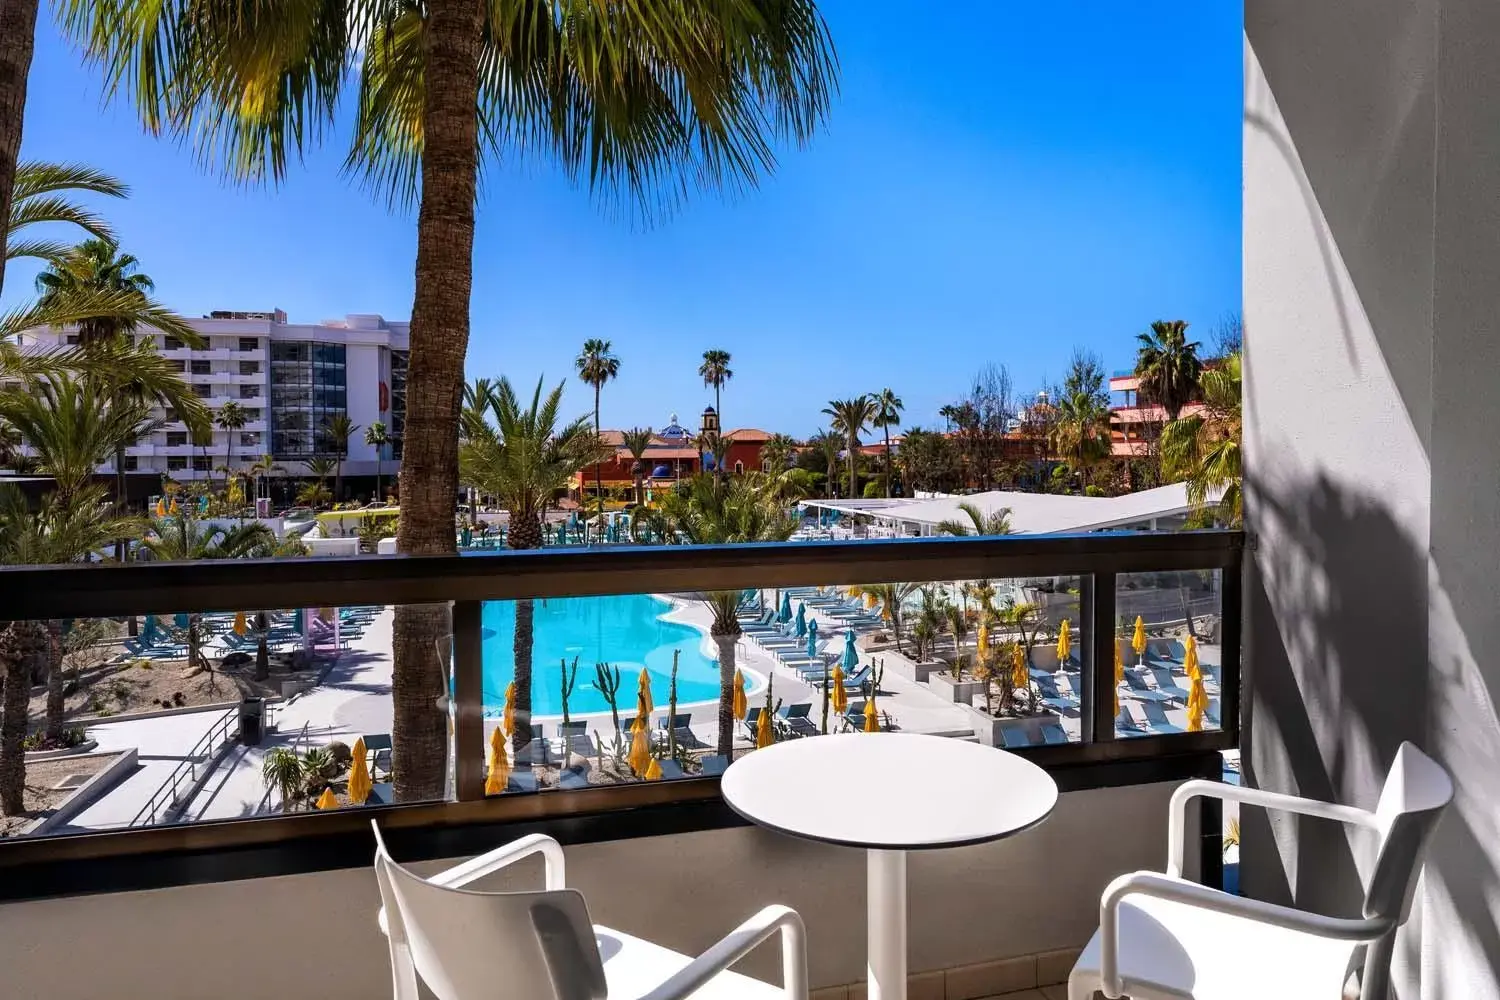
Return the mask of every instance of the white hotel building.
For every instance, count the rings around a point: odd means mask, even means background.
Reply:
[[[286,476],[306,475],[305,461],[320,456],[336,457],[333,444],[321,430],[329,417],[345,412],[358,428],[348,442],[343,477],[373,477],[376,473],[376,449],[364,442],[365,429],[378,420],[385,423],[389,438],[379,467],[389,483],[400,465],[410,324],[359,313],[316,324],[291,324],[280,309],[267,312],[216,312],[187,322],[203,336],[205,347],[195,350],[159,333],[144,330],[136,336],[149,337],[214,412],[233,399],[249,419],[244,428],[229,433],[216,427],[207,449],[193,442],[186,426],[170,411],[156,410],[160,426],[126,452],[126,472],[186,480],[201,479],[228,462],[232,469],[246,469],[269,453]],[[76,333],[40,329],[22,335],[19,345],[28,350],[55,350],[77,342]],[[113,473],[112,462],[98,470]]]

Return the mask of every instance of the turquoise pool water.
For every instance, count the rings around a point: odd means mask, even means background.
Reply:
[[[608,712],[608,703],[594,685],[596,663],[606,662],[620,669],[622,677],[619,709],[622,717],[634,717],[638,676],[643,666],[649,671],[654,707],[664,713],[668,702],[673,653],[680,650],[677,683],[678,704],[717,700],[719,692],[719,662],[703,654],[704,633],[691,626],[660,619],[672,605],[649,594],[534,600],[533,682],[532,701],[534,715],[561,715],[561,663],[578,661],[577,679],[569,701],[570,714]],[[513,642],[515,615],[514,601],[486,602],[482,613],[485,710],[497,712],[503,708],[505,691],[514,674]]]

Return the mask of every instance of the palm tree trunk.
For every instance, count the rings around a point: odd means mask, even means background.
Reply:
[[[377,459],[376,458],[377,469],[377,481],[375,495],[374,499],[378,502],[383,501],[382,457],[381,452],[383,445],[376,445]]]
[[[39,0],[0,0],[0,220],[10,219],[15,169],[21,144],[28,76],[32,60],[39,6]],[[0,256],[0,289],[3,289],[5,262]]]
[[[848,499],[856,499],[858,494],[856,480],[857,471],[856,448],[856,438],[851,434],[847,442],[848,454],[849,488]]]
[[[414,301],[410,329],[407,423],[399,488],[403,509],[398,537],[398,550],[411,555],[454,554],[457,549],[452,517],[458,489],[457,448],[473,269],[474,210],[478,153],[478,68],[485,10],[480,0],[428,0],[422,122],[424,135]],[[434,706],[447,689],[434,648],[451,629],[447,605],[398,606],[393,621],[395,798],[399,801],[441,798],[446,788],[447,722]]]
[[[336,458],[336,467],[335,484],[333,500],[335,504],[341,502],[342,496],[342,465],[343,457]]]
[[[38,627],[32,622],[14,622],[0,630],[0,664],[4,664],[4,681],[3,716],[0,720],[0,814],[17,815],[24,811],[24,788],[25,780],[24,743],[28,725],[29,702],[33,662],[39,651],[45,649],[45,635],[38,636]]]
[[[733,708],[737,637],[731,634],[721,634],[714,630],[713,638],[718,650],[720,670],[720,694],[718,712],[717,754],[729,758],[732,752],[734,717]]]
[[[602,490],[602,460],[595,463],[596,500],[599,520],[603,522],[604,508],[604,502]],[[602,431],[600,421],[600,397],[601,393],[600,386],[595,384],[595,402],[594,409],[596,436],[602,438]]]
[[[125,447],[124,442],[116,445],[114,456],[115,482],[115,506],[117,514],[124,514],[127,500],[127,483],[126,474],[124,469]],[[117,539],[115,545],[115,558],[117,562],[124,562],[128,551],[128,539]],[[3,268],[3,262],[0,262],[0,268]]]
[[[48,669],[44,735],[49,739],[60,739],[62,735],[65,707],[63,668],[62,658],[63,654],[61,621],[49,620],[46,624],[47,643],[46,648]]]
[[[525,769],[530,758],[521,754],[533,740],[531,720],[533,675],[532,662],[534,631],[534,600],[524,599],[516,601],[516,617],[513,644],[515,694],[512,704],[514,712],[513,750],[518,769]]]
[[[887,498],[892,498],[892,460],[890,442],[889,424],[884,425],[885,451],[886,481],[886,494]]]
[[[719,435],[721,440],[726,426],[723,422],[721,402],[721,381],[715,383],[715,412],[719,422]],[[723,476],[723,471],[719,457],[715,454],[715,478],[722,480]]]

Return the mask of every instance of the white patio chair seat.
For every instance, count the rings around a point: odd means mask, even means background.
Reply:
[[[1362,964],[1362,1000],[1385,1000],[1394,932],[1408,916],[1427,841],[1454,793],[1447,771],[1407,742],[1397,752],[1375,811],[1214,782],[1188,781],[1175,791],[1170,805],[1167,873],[1137,872],[1114,879],[1100,901],[1100,926],[1075,965],[1069,980],[1069,1000],[1089,1000],[1096,989],[1112,1000],[1123,996],[1142,1000],[1337,1000],[1350,973]],[[1228,894],[1182,879],[1186,805],[1194,797],[1211,797],[1330,820],[1374,833],[1378,846],[1360,917],[1332,917]]]
[[[542,997],[570,1000],[807,1000],[805,929],[795,910],[769,905],[695,958],[607,927],[592,924],[582,894],[566,888],[563,850],[553,838],[535,834],[522,838],[426,879],[408,870],[390,858],[377,824],[372,821],[376,842],[376,874],[383,904],[378,920],[389,941],[395,1000],[419,1000],[419,979],[438,1000],[479,1000],[497,996]],[[537,852],[545,860],[545,888],[537,891],[477,891],[465,886]],[[761,943],[780,936],[783,985],[778,988],[728,969]]]

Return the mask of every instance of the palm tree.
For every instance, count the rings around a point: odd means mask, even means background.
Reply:
[[[375,493],[375,500],[380,501],[384,496],[383,492],[382,463],[384,449],[389,440],[386,424],[382,421],[376,420],[366,428],[364,439],[365,444],[375,449],[377,472],[377,481]]]
[[[467,441],[484,434],[489,430],[488,415],[492,407],[495,388],[493,381],[488,378],[477,378],[463,385],[459,430],[459,442]],[[470,496],[469,511],[470,530],[478,530],[478,494],[472,483],[464,483],[470,490],[474,490],[474,495]]]
[[[594,389],[594,418],[595,432],[602,438],[602,428],[600,422],[600,400],[603,386],[618,375],[620,360],[612,353],[610,341],[590,337],[585,343],[574,363],[580,380]],[[601,525],[603,520],[604,498],[602,487],[602,464],[595,464],[596,497]]]
[[[1079,474],[1085,486],[1092,480],[1092,468],[1111,454],[1111,444],[1108,409],[1093,393],[1082,391],[1060,398],[1056,406],[1056,418],[1052,428],[1052,445],[1055,452],[1064,457]]]
[[[650,427],[636,427],[622,433],[622,445],[632,457],[631,471],[634,482],[635,502],[639,505],[645,504],[644,478],[646,474],[646,453],[653,440],[653,433]]]
[[[864,587],[863,592],[874,596],[882,607],[884,616],[890,623],[895,640],[898,652],[904,655],[904,650],[902,646],[905,603],[910,596],[918,591],[920,585],[913,583],[871,585]]]
[[[791,538],[798,521],[787,514],[777,479],[753,471],[747,475],[725,478],[699,473],[668,495],[663,507],[674,528],[682,533],[690,544],[712,544],[781,541]],[[737,640],[742,633],[737,616],[744,596],[742,591],[713,591],[696,595],[712,614],[710,634],[718,648],[720,679],[717,752],[726,756],[732,753],[734,717],[733,703]]]
[[[45,240],[17,240],[21,230],[30,226],[63,223],[78,226],[95,239],[113,244],[116,238],[107,222],[81,204],[61,196],[61,192],[80,192],[119,198],[128,197],[128,187],[118,180],[88,166],[27,162],[15,166],[14,182],[8,189],[11,195],[9,208],[0,203],[0,218],[9,218],[8,230],[4,237],[4,259],[35,258],[51,263],[65,258],[73,248],[68,244]]]
[[[963,678],[964,658],[962,647],[968,631],[968,622],[963,608],[956,604],[949,603],[943,608],[944,622],[953,639],[955,654],[952,672],[953,679],[960,682]]]
[[[715,395],[714,410],[719,419],[719,427],[725,427],[721,405],[721,390],[725,383],[733,377],[733,372],[729,366],[732,359],[730,352],[720,349],[711,349],[704,351],[698,373],[703,380],[704,386],[713,388]],[[715,472],[718,477],[722,478],[722,463],[716,453]]]
[[[0,565],[46,565],[78,561],[106,548],[113,539],[138,534],[140,522],[108,514],[105,490],[88,484],[66,498],[56,492],[46,495],[39,510],[33,514],[20,490],[8,484],[0,487]],[[45,659],[47,672],[46,733],[55,737],[61,734],[64,705],[62,672],[44,624],[20,620],[0,627],[0,674],[4,688],[3,716],[0,720],[0,813],[14,815],[24,811],[24,741],[28,725],[29,699],[32,680]]]
[[[53,259],[49,267],[36,277],[40,305],[45,306],[54,301],[76,298],[80,291],[126,294],[144,301],[155,288],[152,278],[138,272],[139,260],[134,255],[120,254],[114,242],[94,238],[86,240],[62,256]],[[80,346],[88,346],[121,334],[133,332],[134,326],[111,316],[85,318],[77,326]]]
[[[837,470],[838,462],[843,450],[843,440],[838,434],[827,431],[821,431],[808,440],[808,446],[823,458],[826,472],[825,491],[829,497],[837,497]]]
[[[32,449],[38,469],[55,479],[59,500],[66,506],[92,479],[95,468],[126,443],[134,441],[153,427],[148,408],[138,401],[102,399],[94,386],[66,374],[34,382],[29,389],[14,385],[0,392],[0,418],[13,428]]]
[[[831,418],[832,429],[843,436],[847,454],[849,498],[858,497],[857,478],[857,462],[860,444],[859,436],[877,413],[876,403],[872,397],[863,395],[844,400],[833,400],[821,411]]]
[[[335,473],[338,463],[333,459],[326,456],[317,456],[304,462],[307,473],[315,477],[315,482],[298,491],[297,501],[312,507],[322,506],[330,501],[331,495],[326,485],[327,477]]]
[[[342,463],[347,458],[350,439],[360,426],[353,423],[347,412],[339,412],[327,418],[324,423],[323,430],[328,446],[328,450],[335,459],[335,478],[334,497],[335,501],[342,501]]]
[[[1147,400],[1162,406],[1170,422],[1177,420],[1182,410],[1198,391],[1202,365],[1197,353],[1200,346],[1198,342],[1188,342],[1186,338],[1187,323],[1181,320],[1152,322],[1150,333],[1142,333],[1137,336],[1138,349],[1135,373],[1139,381],[1139,394]]]
[[[890,427],[899,427],[901,411],[904,407],[902,400],[894,394],[890,388],[886,388],[874,397],[875,411],[871,419],[871,426],[884,431],[885,463],[885,491],[888,498],[892,496],[892,481],[893,461],[890,442]]]
[[[761,450],[762,460],[766,471],[773,475],[779,475],[788,469],[796,453],[798,446],[796,440],[786,434],[775,433],[768,440]]]
[[[542,516],[553,498],[582,469],[605,458],[606,450],[584,416],[560,426],[559,417],[564,388],[562,382],[544,396],[541,378],[528,405],[524,408],[508,379],[501,377],[490,404],[495,426],[486,423],[460,447],[459,457],[463,478],[499,501],[508,513],[507,545],[514,550],[536,549],[542,546]],[[513,736],[518,753],[530,742],[534,602],[527,599],[516,601],[516,621],[513,642],[516,694],[513,704],[517,723]],[[441,745],[423,752],[445,753]],[[436,734],[440,742],[445,738],[441,729]],[[432,697],[442,694],[440,677],[439,687]]]
[[[234,434],[242,429],[249,422],[244,409],[237,401],[229,400],[220,407],[214,418],[214,425],[226,432],[226,470],[232,468]],[[229,474],[227,470],[225,483],[227,491]]]
[[[1012,532],[1011,517],[1012,510],[1006,506],[988,514],[984,512],[973,502],[960,502],[958,508],[968,520],[948,519],[941,522],[934,529],[936,534],[956,536],[979,535],[1007,535]]]
[[[550,155],[572,178],[583,178],[608,201],[627,202],[646,216],[673,209],[694,190],[741,189],[773,169],[775,141],[807,142],[824,121],[835,85],[836,64],[825,23],[812,0],[782,0],[775,4],[700,5],[668,18],[653,4],[558,0],[487,6],[477,0],[434,0],[397,9],[368,3],[318,7],[249,19],[236,9],[177,0],[162,4],[68,0],[60,11],[66,29],[104,68],[113,86],[132,95],[147,126],[191,138],[238,177],[284,177],[288,161],[335,122],[339,108],[355,108],[354,138],[347,166],[400,204],[419,203],[408,384],[410,407],[404,434],[399,549],[408,555],[456,552],[451,509],[458,489],[458,409],[468,339],[477,174],[483,156]],[[403,604],[394,622],[394,743],[412,759],[396,766],[398,799],[437,798],[444,787],[444,718],[430,709],[440,678],[430,650],[451,629],[446,608]],[[19,122],[0,116],[0,164],[19,143]],[[343,84],[356,79],[360,93],[355,101],[339,100]],[[38,0],[13,0],[33,16]],[[30,45],[6,38],[5,51]]]
[[[286,471],[283,467],[276,463],[273,456],[267,454],[261,456],[250,468],[249,472],[254,484],[254,496],[258,500],[261,494],[261,481],[270,479],[273,473],[278,473]],[[270,486],[268,481],[265,490],[268,499],[270,494]]]
[[[1185,477],[1189,500],[1200,510],[1205,510],[1209,492],[1223,490],[1216,514],[1233,527],[1243,522],[1242,467],[1242,411],[1241,354],[1235,353],[1224,358],[1220,364],[1202,373],[1203,411],[1171,422],[1164,427],[1160,441],[1163,462],[1169,475]]]
[[[252,521],[232,527],[199,524],[191,515],[184,513],[174,517],[151,520],[149,534],[141,540],[138,557],[145,561],[192,561],[205,559],[266,558],[283,551],[271,529],[262,522]],[[212,666],[202,654],[202,615],[190,612],[183,638],[188,648],[188,664],[212,674]]]

